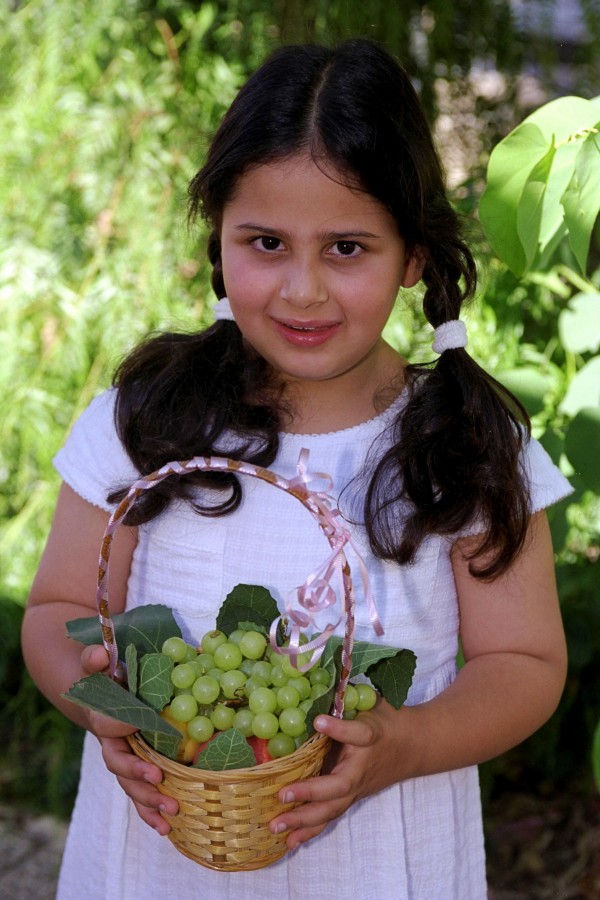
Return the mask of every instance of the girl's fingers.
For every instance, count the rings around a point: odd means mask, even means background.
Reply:
[[[340,744],[347,744],[359,747],[368,747],[374,742],[375,736],[372,717],[365,713],[363,713],[354,720],[344,720],[332,716],[320,715],[314,719],[314,726],[317,731],[327,735]]]
[[[81,663],[84,673],[89,674],[93,674],[105,671],[109,665],[109,657],[105,648],[101,645],[89,645],[84,648],[81,655]]]
[[[178,805],[176,800],[163,794],[158,790],[157,785],[162,782],[163,776],[160,768],[141,760],[132,753],[127,742],[120,738],[105,738],[101,740],[103,757],[107,767],[117,778],[122,788],[135,803],[141,815],[141,808],[153,810],[158,813],[161,808],[170,815],[176,815],[178,811]],[[152,814],[153,828],[157,823],[156,816]],[[167,824],[167,832],[163,829],[160,833],[166,833],[170,830]],[[147,813],[141,816],[147,821]]]

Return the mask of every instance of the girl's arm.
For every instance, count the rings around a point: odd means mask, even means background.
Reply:
[[[68,717],[97,736],[101,744],[105,763],[132,799],[141,817],[163,834],[171,830],[158,811],[160,805],[166,806],[168,812],[177,813],[177,802],[160,794],[155,785],[162,780],[161,769],[136,758],[123,737],[136,729],[69,702],[60,695],[84,675],[106,670],[109,656],[103,646],[84,647],[66,636],[66,622],[71,619],[96,615],[96,585],[99,551],[109,515],[84,500],[64,483],[60,491],[51,531],[32,587],[24,617],[22,633],[23,653],[28,670],[41,692]],[[111,551],[110,586],[110,607],[113,614],[122,612],[125,607],[127,582],[137,534],[132,528],[119,528],[115,534]]]
[[[507,573],[491,583],[480,582],[469,574],[467,555],[477,539],[463,539],[455,545],[452,558],[459,601],[461,636],[465,663],[452,685],[431,701],[396,711],[383,700],[371,711],[362,713],[353,721],[341,721],[329,716],[318,716],[314,725],[342,745],[329,773],[282,789],[280,799],[305,801],[303,805],[273,820],[271,826],[274,831],[289,830],[288,846],[292,848],[318,834],[355,801],[399,781],[481,763],[510,749],[539,728],[553,714],[562,693],[566,672],[566,648],[555,583],[553,554],[546,516],[540,512],[531,519],[526,547]]]

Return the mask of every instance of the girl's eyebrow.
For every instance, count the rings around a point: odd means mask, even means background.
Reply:
[[[334,241],[349,240],[357,238],[372,239],[379,239],[380,235],[370,232],[362,230],[351,230],[347,231],[342,231],[320,232],[317,237],[321,240],[330,240]],[[235,226],[235,230],[244,231],[258,232],[262,234],[271,234],[279,236],[287,240],[291,237],[290,233],[285,230],[278,227],[272,227],[257,223],[247,222]]]

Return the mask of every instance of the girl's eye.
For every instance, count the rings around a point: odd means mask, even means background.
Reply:
[[[333,245],[334,255],[350,257],[359,255],[363,248],[355,241],[345,241],[338,241]]]
[[[278,238],[270,236],[262,236],[254,239],[252,242],[256,247],[258,249],[264,251],[274,251],[280,249],[281,242]]]

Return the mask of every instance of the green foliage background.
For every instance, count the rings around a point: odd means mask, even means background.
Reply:
[[[516,40],[507,4],[493,0],[447,2],[315,0],[216,0],[197,4],[180,0],[113,0],[73,3],[68,0],[33,0],[0,4],[0,314],[0,707],[0,789],[3,796],[68,813],[76,780],[80,738],[76,730],[42,700],[23,670],[18,643],[22,607],[49,528],[58,482],[50,462],[72,422],[96,393],[106,386],[121,355],[151,329],[192,329],[210,321],[211,295],[202,235],[186,229],[186,185],[200,164],[210,134],[241,83],[269,49],[282,42],[312,39],[329,42],[357,33],[381,39],[408,64],[432,118],[436,118],[440,79],[466,91],[472,60],[482,58],[506,72],[517,72],[531,48]],[[534,414],[535,433],[571,475],[563,450],[569,414],[561,405],[575,377],[591,361],[594,350],[569,347],[559,323],[577,293],[593,293],[600,286],[597,236],[593,239],[585,278],[565,244],[544,266],[517,277],[491,251],[480,231],[474,230],[483,279],[480,299],[469,315],[470,349],[485,366],[511,384]],[[551,511],[559,582],[571,657],[568,688],[558,714],[537,737],[483,770],[490,789],[525,780],[539,788],[575,779],[590,783],[592,733],[600,714],[600,585],[598,555],[600,520],[597,485],[578,481],[576,495]],[[486,150],[456,190],[456,203],[469,217],[475,214],[489,150],[519,119],[510,78],[503,103],[492,108],[475,99],[476,127],[485,137]],[[431,334],[415,303],[404,301],[388,329],[388,337],[411,359],[429,359]],[[579,59],[582,96],[594,96],[593,54]],[[540,44],[536,57],[551,69],[552,50]]]

